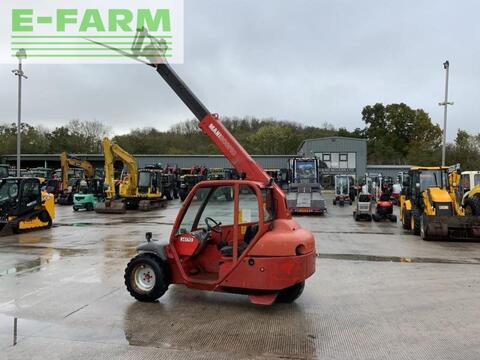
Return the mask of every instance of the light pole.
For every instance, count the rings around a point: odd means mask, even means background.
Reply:
[[[442,166],[445,166],[446,158],[446,143],[447,121],[447,115],[448,105],[452,105],[455,103],[451,102],[448,102],[448,95],[449,73],[449,62],[447,59],[443,64],[444,68],[446,71],[445,92],[445,98],[444,102],[440,102],[439,104],[440,106],[444,106],[444,120],[443,133],[442,154]]]
[[[22,59],[26,59],[27,55],[25,49],[21,49],[17,51],[16,56],[19,61],[19,65],[18,69],[12,70],[12,73],[16,76],[18,76],[18,108],[17,131],[17,166],[16,164],[17,172],[17,177],[20,177],[21,161],[21,106],[22,84],[22,78],[29,79],[25,75],[22,68]]]

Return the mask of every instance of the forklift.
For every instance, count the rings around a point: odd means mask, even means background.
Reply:
[[[41,191],[41,184],[38,178],[23,178],[8,177],[0,180],[0,235],[3,236],[25,231],[50,228],[55,217],[54,199],[53,195]]]
[[[132,296],[140,301],[153,302],[162,296],[171,284],[181,284],[193,289],[244,294],[248,295],[251,303],[269,305],[275,302],[292,302],[302,294],[306,280],[315,272],[316,253],[314,235],[309,231],[301,228],[300,224],[293,220],[287,207],[285,195],[281,189],[252,158],[222,123],[217,115],[209,112],[163,58],[160,63],[143,62],[153,67],[192,112],[200,122],[199,127],[236,169],[240,175],[241,180],[207,180],[196,184],[186,198],[174,224],[168,244],[152,240],[152,233],[145,234],[147,242],[137,248],[138,254],[127,265],[124,277],[127,289]],[[233,201],[219,200],[218,193],[224,193],[226,187],[233,193]],[[134,43],[145,40],[144,30]]]

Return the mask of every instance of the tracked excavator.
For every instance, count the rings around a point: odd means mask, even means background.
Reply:
[[[59,195],[58,193],[57,202],[60,205],[74,205],[74,195],[79,186],[81,179],[79,178],[73,178],[69,179],[69,172],[70,168],[84,169],[84,176],[87,181],[93,179],[94,175],[94,170],[93,166],[89,161],[83,160],[72,155],[67,154],[66,152],[62,152],[60,156],[61,168],[61,189]]]
[[[105,201],[97,204],[94,210],[98,213],[125,213],[127,209],[135,210],[148,211],[158,208],[163,204],[162,183],[162,171],[148,168],[138,170],[137,162],[135,157],[113,142],[106,136],[103,140],[103,149],[105,165],[105,183],[107,186]],[[121,180],[118,187],[115,183],[114,168],[114,161],[117,157],[127,167],[128,171],[126,175]]]
[[[251,302],[258,304],[269,305],[275,302],[292,302],[302,294],[306,280],[315,272],[315,241],[312,233],[293,220],[288,209],[284,192],[252,158],[222,123],[217,115],[210,112],[179,77],[163,58],[159,62],[153,63],[143,61],[157,72],[199,120],[199,127],[218,149],[231,163],[240,176],[240,180],[208,180],[197,183],[187,197],[176,219],[167,244],[152,240],[152,233],[146,233],[147,242],[137,248],[138,254],[129,263],[125,271],[125,284],[131,295],[140,301],[155,301],[163,295],[171,284],[181,284],[193,289],[243,294],[248,295]],[[225,187],[234,195],[231,199],[216,195],[225,193]],[[147,38],[142,32],[142,39]]]

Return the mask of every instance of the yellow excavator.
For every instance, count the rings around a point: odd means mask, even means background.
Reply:
[[[480,216],[466,216],[461,204],[460,181],[460,170],[456,167],[412,167],[406,178],[400,199],[400,218],[404,229],[410,230],[416,235],[420,235],[423,240],[446,239],[465,239],[480,238]]]
[[[103,148],[105,167],[105,183],[107,187],[105,202],[99,202],[94,210],[99,213],[125,213],[127,209],[138,209],[144,211],[152,210],[161,206],[163,202],[162,185],[162,171],[153,169],[144,169],[138,170],[137,162],[134,156],[130,154],[108,138],[103,138]],[[120,159],[129,172],[116,184],[114,173],[114,162],[115,158]]]
[[[69,179],[69,172],[70,168],[84,169],[84,175],[85,179],[92,179],[94,176],[94,169],[92,164],[88,161],[80,159],[74,156],[70,155],[63,151],[60,156],[61,168],[61,189],[57,199],[58,204],[63,205],[72,205],[74,198],[74,194],[78,187],[81,180],[81,178],[77,178]]]
[[[3,236],[30,230],[50,228],[55,217],[54,195],[41,191],[41,184],[39,178],[29,177],[9,177],[0,179],[0,236]]]

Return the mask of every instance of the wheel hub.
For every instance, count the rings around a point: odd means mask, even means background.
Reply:
[[[145,264],[141,264],[135,269],[134,274],[134,279],[136,287],[141,291],[146,292],[152,290],[155,284],[156,280],[154,271],[149,265]]]

